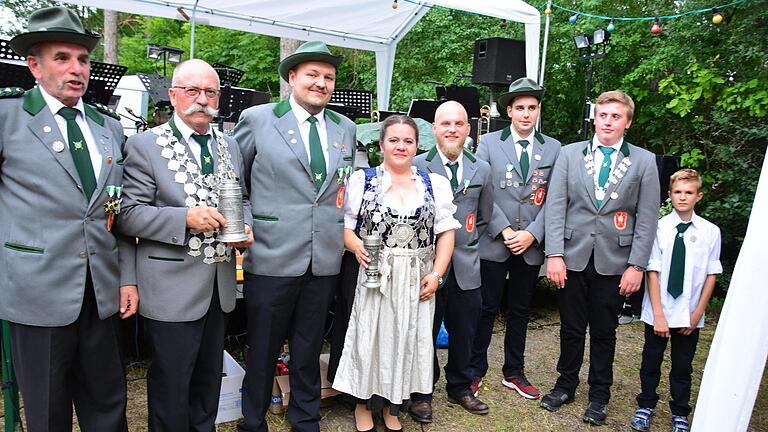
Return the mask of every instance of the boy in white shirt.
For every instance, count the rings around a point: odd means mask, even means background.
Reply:
[[[690,401],[692,364],[699,336],[699,329],[703,327],[705,310],[715,287],[716,275],[723,272],[719,259],[721,238],[719,228],[696,214],[694,210],[695,204],[702,198],[700,174],[692,169],[681,169],[670,177],[669,195],[675,211],[660,219],[647,270],[647,290],[645,294],[641,319],[645,322],[645,337],[640,374],[642,392],[637,396],[638,408],[631,422],[631,429],[642,432],[649,430],[654,408],[660,398],[656,392],[661,376],[661,366],[668,339],[671,339],[670,406],[673,432],[688,432],[690,427],[687,418],[691,411]]]

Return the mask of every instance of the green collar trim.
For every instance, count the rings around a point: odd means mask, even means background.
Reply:
[[[476,158],[471,152],[466,149],[464,149],[463,152],[464,156],[468,159],[473,163],[476,162]]]
[[[538,131],[535,131],[534,135],[535,139],[541,144],[543,144],[545,143],[545,139],[543,135]]]
[[[174,136],[175,136],[179,143],[182,143],[183,141],[182,135],[178,129],[175,124],[175,116],[171,115],[169,122],[168,122]]]
[[[104,119],[103,115],[102,115],[89,105],[88,104],[84,104],[85,114],[86,116],[101,126],[104,126]]]
[[[330,110],[326,107],[325,110],[325,115],[332,121],[337,124],[338,124],[342,121],[341,120],[340,116],[336,113]]]
[[[45,101],[38,87],[35,87],[30,90],[26,92],[24,96],[23,109],[30,114],[34,116],[38,114],[46,105]]]
[[[437,145],[435,145],[435,146],[431,148],[426,157],[426,161],[429,162],[431,162],[437,154]]]
[[[628,157],[630,154],[629,146],[626,140],[624,140],[620,149],[620,151],[623,155],[624,157]],[[591,148],[592,144],[592,140],[591,140],[587,142],[587,146],[584,148],[582,152],[585,157],[589,152],[590,147]]]
[[[286,114],[291,111],[291,107],[289,102],[288,99],[286,99],[281,101],[276,104],[273,110],[274,114],[279,118],[283,117]]]
[[[511,135],[511,125],[502,130],[502,132],[500,138],[502,141],[506,141]]]

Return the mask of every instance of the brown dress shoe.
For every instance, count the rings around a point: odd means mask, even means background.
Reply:
[[[431,402],[427,401],[415,401],[410,404],[409,413],[412,419],[417,422],[422,423],[431,423],[433,418],[432,415],[432,409]]]
[[[484,403],[480,400],[470,393],[458,399],[448,396],[448,402],[461,405],[465,410],[472,414],[483,415],[488,414],[489,410],[488,405]]]

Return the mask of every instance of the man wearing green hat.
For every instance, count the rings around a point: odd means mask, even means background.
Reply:
[[[110,232],[119,210],[123,132],[120,123],[104,110],[82,102],[89,80],[90,52],[97,44],[100,37],[85,30],[77,16],[65,7],[53,7],[35,11],[29,18],[28,31],[11,39],[10,47],[25,58],[38,86],[26,92],[18,89],[0,91],[0,177],[0,262],[5,263],[0,281],[0,318],[10,322],[14,365],[22,394],[28,431],[69,431],[72,427],[72,408],[74,404],[81,431],[126,431],[126,383],[117,332],[117,313],[123,319],[135,313],[139,302],[135,281],[135,244]]]
[[[471,363],[474,377],[473,390],[479,390],[488,369],[487,351],[491,338],[494,320],[505,292],[507,300],[506,329],[504,343],[503,385],[528,399],[539,399],[540,391],[528,381],[524,371],[524,355],[530,304],[540,268],[544,261],[544,204],[548,191],[551,172],[560,151],[560,142],[535,130],[540,111],[540,104],[544,89],[530,78],[521,78],[510,84],[509,91],[499,98],[498,109],[510,116],[511,124],[507,128],[481,136],[477,152],[477,158],[490,163],[494,187],[494,210],[485,235],[480,238],[480,268],[482,283],[482,310],[477,328]]]
[[[344,57],[332,54],[323,42],[311,41],[301,45],[295,53],[282,60],[278,69],[280,76],[290,84],[292,93],[289,99],[244,110],[234,131],[234,137],[240,146],[245,166],[244,175],[252,206],[254,243],[250,246],[244,260],[245,282],[244,292],[248,317],[246,372],[243,384],[243,412],[245,419],[239,426],[240,431],[268,431],[265,416],[270,403],[275,364],[285,338],[290,343],[291,393],[288,416],[294,431],[319,431],[320,383],[319,359],[326,316],[334,289],[338,282],[343,248],[344,215],[342,211],[345,181],[351,173],[356,143],[355,126],[349,119],[326,108],[335,86],[337,68]]]

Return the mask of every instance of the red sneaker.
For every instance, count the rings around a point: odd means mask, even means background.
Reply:
[[[482,386],[483,382],[483,377],[475,377],[470,387],[472,394],[476,397],[477,397]]]
[[[516,391],[522,396],[528,399],[539,399],[541,394],[539,390],[529,382],[522,371],[518,376],[508,376],[503,379],[502,383],[504,386]]]

